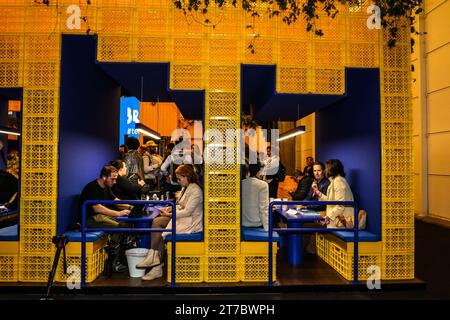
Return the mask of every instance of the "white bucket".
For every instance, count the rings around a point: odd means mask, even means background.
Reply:
[[[136,265],[144,260],[147,256],[149,249],[143,248],[135,248],[127,250],[125,252],[127,259],[128,267],[130,275],[130,277],[141,277],[145,275],[145,269],[138,269],[137,270]]]

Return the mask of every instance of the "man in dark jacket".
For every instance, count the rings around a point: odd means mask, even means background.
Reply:
[[[306,199],[307,195],[310,190],[313,180],[309,175],[303,175],[303,173],[298,170],[294,173],[294,179],[298,180],[297,181],[297,187],[295,191],[291,192],[290,193],[291,196],[293,200],[301,201]]]

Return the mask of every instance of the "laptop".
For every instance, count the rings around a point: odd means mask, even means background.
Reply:
[[[134,205],[129,215],[127,216],[130,218],[139,218],[143,217],[146,213],[145,209],[145,205],[143,204],[136,204],[138,205]]]

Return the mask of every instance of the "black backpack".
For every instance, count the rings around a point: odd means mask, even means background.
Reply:
[[[285,180],[286,174],[286,169],[284,165],[280,162],[279,163],[279,168],[277,173],[276,178],[278,181],[279,182],[283,182]]]

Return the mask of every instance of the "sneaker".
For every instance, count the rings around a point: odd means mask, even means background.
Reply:
[[[124,272],[128,270],[128,267],[120,262],[116,260],[112,265],[113,272]]]

